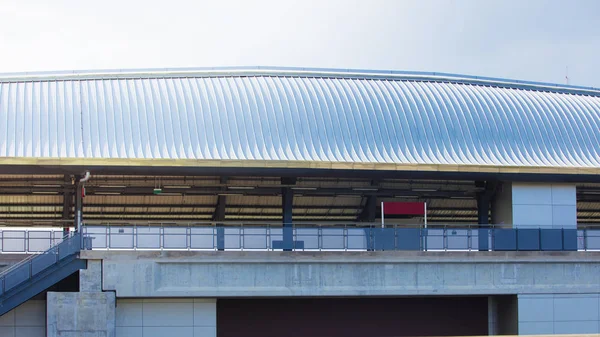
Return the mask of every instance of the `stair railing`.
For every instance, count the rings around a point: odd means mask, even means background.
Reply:
[[[0,295],[20,284],[30,279],[38,273],[59,262],[64,258],[72,255],[80,251],[82,245],[79,232],[64,236],[60,242],[56,243],[45,251],[41,253],[29,255],[28,257],[21,261],[0,272]],[[29,265],[27,276],[7,289],[7,277],[13,272],[21,268],[26,265]],[[34,263],[36,260],[43,261],[37,269],[39,270],[34,270]],[[50,258],[47,262],[42,259],[47,259],[49,255],[54,255],[54,259]]]

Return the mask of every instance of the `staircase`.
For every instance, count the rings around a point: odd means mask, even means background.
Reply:
[[[86,260],[79,260],[79,253],[81,249],[81,235],[77,233],[69,237],[63,239],[63,241],[40,254],[33,255],[0,273],[0,316],[15,308],[21,304],[47,289],[78,270],[86,268]]]

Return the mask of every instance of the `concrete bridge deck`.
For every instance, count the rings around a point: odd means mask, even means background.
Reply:
[[[571,294],[600,292],[600,252],[560,252],[236,252],[136,251],[83,251],[81,257],[88,260],[88,272],[92,273],[94,269],[102,281],[102,290],[116,292],[117,297],[202,297],[215,298],[224,297],[319,296],[389,296],[434,295]]]

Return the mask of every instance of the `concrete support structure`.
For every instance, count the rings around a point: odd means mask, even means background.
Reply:
[[[80,292],[47,292],[47,299],[46,321],[47,329],[47,337],[104,336],[102,337],[116,337],[115,319],[116,307],[116,294],[112,292],[102,292],[102,260],[88,260],[88,269],[80,271]]]
[[[111,292],[47,292],[47,337],[103,336],[110,337],[115,337],[115,294]]]
[[[52,295],[48,303],[48,327],[57,331],[47,336],[70,336],[58,334],[85,324],[99,329],[99,321],[87,321],[92,311],[106,317],[107,334],[114,323],[119,336],[162,336],[168,331],[179,336],[215,337],[216,333],[216,303],[220,297],[301,297],[338,296],[348,297],[385,296],[455,296],[488,295],[488,327],[491,334],[600,333],[600,292],[597,287],[600,276],[600,254],[591,251],[583,255],[576,252],[563,252],[550,255],[542,252],[492,252],[480,255],[464,252],[382,252],[346,253],[324,252],[317,253],[237,252],[119,252],[85,251],[81,255],[88,260],[88,269],[81,273],[81,293]],[[75,323],[61,326],[55,318],[57,312]],[[117,297],[117,319],[113,319],[115,293]],[[79,316],[75,318],[73,310],[78,310]]]
[[[492,202],[492,220],[494,224],[502,224],[511,225],[516,228],[566,228],[573,229],[577,227],[576,194],[576,186],[572,184],[553,184],[504,182],[499,188]]]
[[[597,293],[600,276],[600,254],[589,252],[583,255],[577,252],[562,252],[549,255],[544,252],[491,252],[484,254],[475,254],[467,252],[370,252],[354,253],[318,252],[314,253],[258,252],[120,252],[85,251],[81,253],[85,258],[103,259],[103,291],[116,291],[118,297],[148,298],[157,297],[188,297],[207,298],[230,297],[327,296],[487,295]]]

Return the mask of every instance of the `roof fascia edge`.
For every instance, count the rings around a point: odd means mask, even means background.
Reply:
[[[106,70],[90,71],[0,74],[0,82],[74,81],[117,79],[183,78],[200,77],[218,77],[239,76],[243,77],[264,76],[327,78],[364,79],[446,82],[519,89],[558,92],[563,93],[600,96],[600,88],[583,87],[537,82],[514,80],[486,77],[470,76],[445,73],[360,70],[294,68],[244,67],[238,68],[172,69]]]

